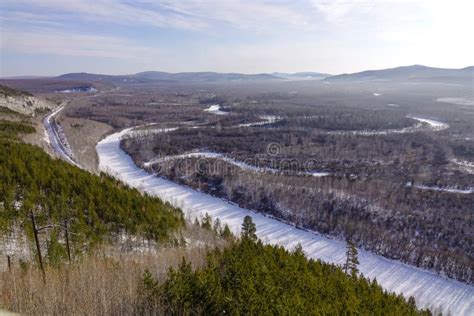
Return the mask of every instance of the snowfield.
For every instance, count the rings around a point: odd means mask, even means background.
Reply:
[[[449,128],[449,125],[445,123],[431,119],[423,118],[415,116],[409,116],[409,118],[411,118],[420,122],[428,124],[433,131],[440,131]]]
[[[454,158],[455,159],[451,159],[450,161],[461,169],[461,170],[466,172],[470,174],[474,174],[474,163],[465,160],[461,160]]]
[[[444,98],[439,98],[435,101],[439,102],[455,104],[465,106],[467,107],[472,106],[470,107],[474,106],[474,98],[470,98],[454,97],[446,97]]]
[[[93,87],[76,87],[78,88],[74,88],[63,90],[57,91],[55,92],[66,93],[73,93],[90,92],[95,92],[99,91],[95,88]]]
[[[220,105],[216,104],[218,105],[212,105],[208,108],[204,110],[204,111],[208,112],[212,114],[219,115],[228,115],[229,113],[230,112],[221,111],[220,109]]]
[[[263,242],[280,245],[290,250],[300,243],[308,257],[339,265],[343,263],[345,258],[345,242],[328,238],[313,232],[300,229],[254,212],[239,207],[228,202],[177,184],[173,182],[154,176],[136,166],[130,157],[119,146],[120,139],[132,129],[126,129],[120,132],[108,136],[99,142],[96,148],[99,158],[99,169],[121,180],[131,186],[158,197],[182,209],[186,217],[192,220],[196,217],[202,217],[207,213],[215,219],[219,218],[223,224],[227,224],[235,234],[239,234],[244,216],[251,215],[257,227],[257,235]],[[363,250],[359,250],[360,271],[370,279],[377,278],[378,283],[387,290],[400,293],[407,297],[414,296],[419,307],[429,307],[436,311],[458,315],[474,315],[474,287],[433,273],[373,254]],[[438,123],[426,121],[429,125]]]

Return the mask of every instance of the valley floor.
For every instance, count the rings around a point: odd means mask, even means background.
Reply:
[[[119,146],[120,138],[131,130],[127,129],[120,132],[110,135],[98,143],[96,148],[99,158],[99,169],[116,177],[131,186],[158,197],[182,209],[186,216],[191,219],[208,214],[215,219],[219,218],[223,224],[228,224],[234,232],[238,235],[244,216],[251,215],[257,227],[257,235],[263,242],[281,245],[288,249],[294,248],[297,244],[301,244],[307,256],[330,263],[341,264],[345,261],[345,243],[337,240],[330,239],[309,231],[302,230],[268,217],[241,208],[228,202],[199,192],[164,179],[158,178],[137,167],[132,160]],[[474,290],[472,286],[394,261],[360,250],[359,254],[360,270],[368,278],[377,280],[386,290],[401,293],[406,297],[414,296],[419,307],[429,307],[435,312],[439,311],[456,315],[474,315]]]

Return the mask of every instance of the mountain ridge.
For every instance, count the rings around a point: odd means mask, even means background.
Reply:
[[[346,73],[325,78],[324,81],[329,82],[358,82],[362,81],[366,82],[375,81],[436,81],[455,80],[460,81],[471,80],[474,76],[474,66],[470,66],[463,68],[457,69],[432,67],[416,64],[415,65],[405,66],[375,70],[368,70],[352,73]]]

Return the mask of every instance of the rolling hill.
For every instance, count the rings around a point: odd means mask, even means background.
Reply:
[[[459,82],[463,82],[467,83],[472,82],[474,75],[474,66],[458,69],[434,68],[421,65],[414,65],[410,66],[404,66],[393,68],[377,70],[369,70],[355,73],[332,76],[324,79],[327,82],[336,83],[365,82],[380,81],[413,82],[448,82],[452,83]]]

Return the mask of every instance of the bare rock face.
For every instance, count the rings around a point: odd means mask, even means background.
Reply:
[[[57,106],[53,103],[36,97],[27,92],[9,88],[5,86],[0,86],[0,107],[5,107],[11,110],[25,115],[29,115],[34,116],[38,110],[51,109]]]
[[[51,109],[55,107],[53,103],[30,96],[17,96],[13,97],[11,96],[0,96],[0,106],[8,108],[16,112],[27,115],[35,115],[36,110],[47,109]]]

